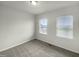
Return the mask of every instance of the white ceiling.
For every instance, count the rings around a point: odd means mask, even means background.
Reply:
[[[65,1],[67,2],[63,1],[58,1],[60,2],[56,1],[39,1],[37,6],[34,6],[29,3],[29,1],[0,1],[0,5],[5,5],[10,7],[19,9],[25,11],[26,11],[33,14],[38,14],[42,13],[53,10],[64,7],[72,5],[77,3],[79,2],[72,1],[74,2]]]

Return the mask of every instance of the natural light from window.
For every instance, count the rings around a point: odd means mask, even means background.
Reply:
[[[57,18],[56,25],[56,36],[59,37],[71,39],[73,39],[73,16],[61,16]]]
[[[43,18],[39,20],[39,32],[42,34],[47,34],[48,20],[45,18]]]

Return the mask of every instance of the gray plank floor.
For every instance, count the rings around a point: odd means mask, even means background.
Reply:
[[[37,40],[33,40],[31,41],[30,41],[21,45],[18,46],[2,52],[0,52],[0,56],[3,57],[76,57],[77,56],[78,58],[79,54],[73,53],[69,51],[56,47],[52,45],[50,45],[44,42]]]

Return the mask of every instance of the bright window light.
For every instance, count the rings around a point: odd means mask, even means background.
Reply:
[[[39,32],[42,34],[47,34],[47,32],[48,20],[45,18],[43,18],[39,20]]]
[[[73,16],[61,16],[57,18],[56,27],[56,36],[64,38],[73,39]]]

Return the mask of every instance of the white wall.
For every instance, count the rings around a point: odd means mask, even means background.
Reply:
[[[79,5],[78,7],[74,5],[71,6],[69,7],[70,6],[62,8],[54,10],[50,12],[41,14],[37,16],[36,23],[36,38],[43,41],[47,42],[56,46],[62,47],[63,48],[74,52],[79,53]],[[56,21],[57,19],[56,18],[60,16],[64,16],[62,15],[72,15],[74,20],[74,30],[73,28],[74,32],[73,30],[74,34],[74,38],[72,39],[61,38],[56,36]],[[48,31],[47,29],[48,33],[47,35],[40,34],[39,31],[39,26],[38,22],[39,24],[39,19],[41,18],[44,17],[48,19]],[[38,20],[37,21],[37,19],[38,19]]]
[[[33,36],[34,32],[34,16],[23,11],[11,8],[10,8],[6,6],[0,6],[0,51],[2,51],[7,49],[18,45],[28,41],[35,38]]]

